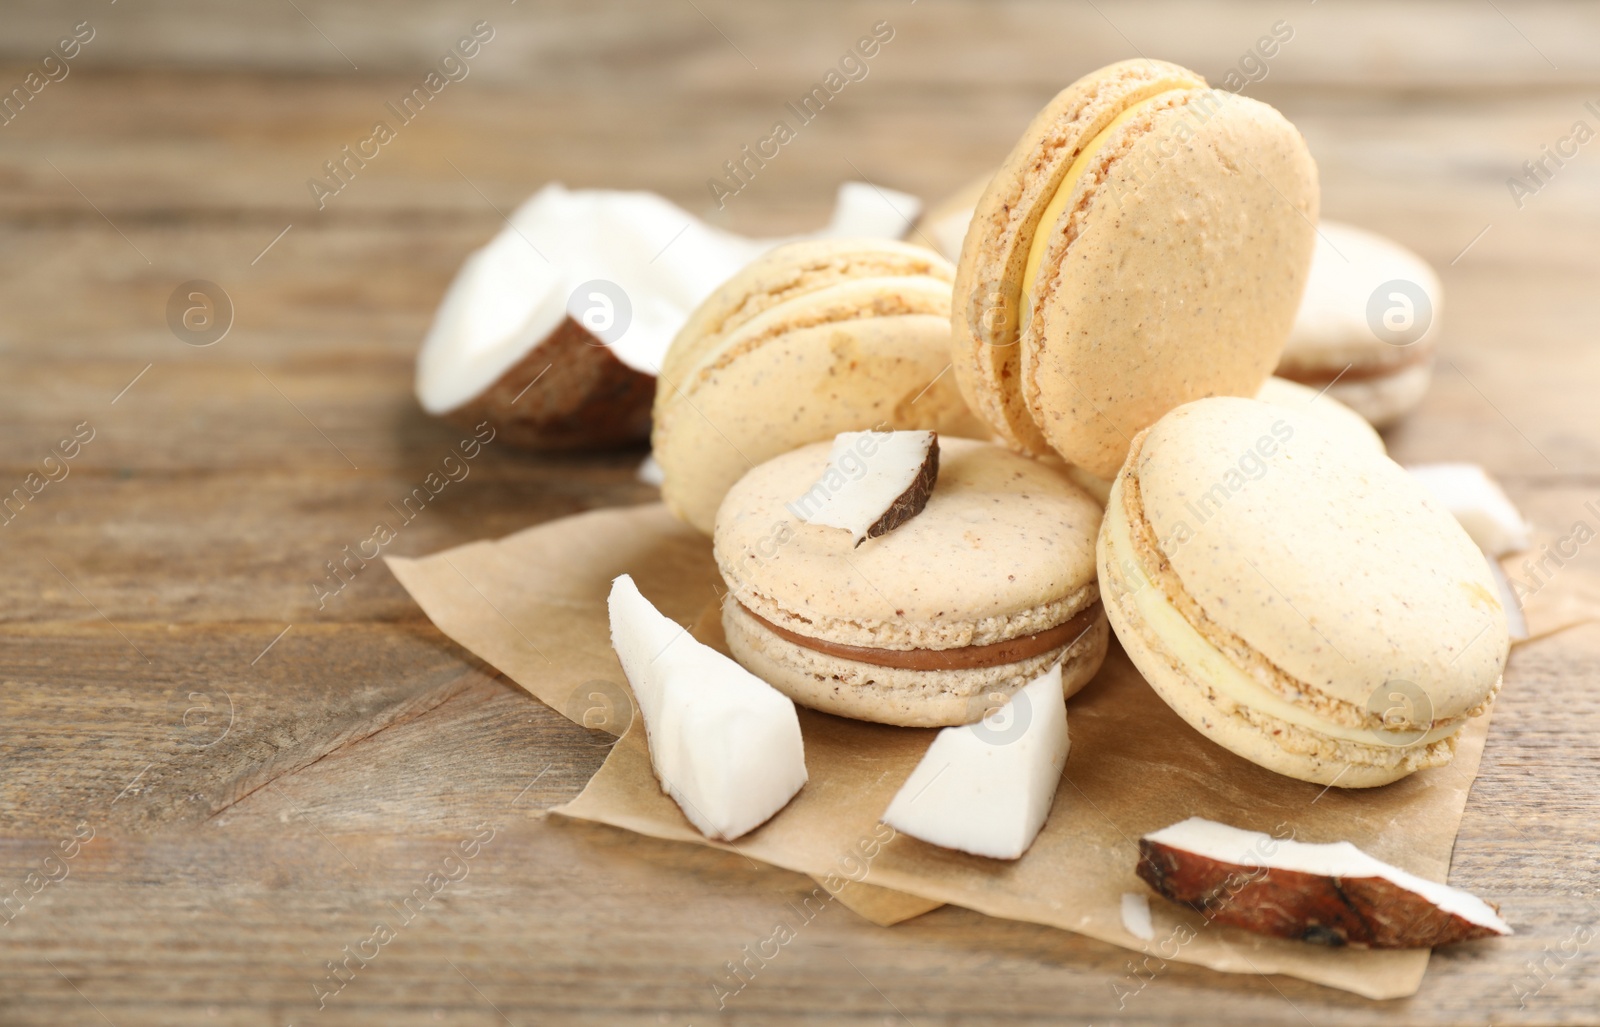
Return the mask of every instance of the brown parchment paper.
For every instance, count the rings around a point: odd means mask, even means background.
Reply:
[[[480,541],[422,558],[386,557],[387,566],[439,629],[573,722],[616,735],[627,730],[633,711],[632,692],[610,647],[605,601],[613,577],[628,572],[664,613],[688,625],[715,602],[719,581],[705,537],[676,521],[660,505],[593,511],[520,532],[498,541]],[[865,882],[834,878],[829,889],[842,904],[873,923],[887,927],[938,907],[943,902],[880,888]]]
[[[1114,645],[1103,672],[1068,705],[1071,752],[1047,825],[1022,859],[1008,863],[947,851],[891,832],[877,821],[936,733],[863,723],[801,710],[809,782],[769,823],[725,848],[838,885],[843,880],[915,896],[924,909],[945,901],[999,917],[1052,925],[1150,954],[1146,968],[1177,960],[1240,973],[1281,973],[1378,999],[1410,995],[1420,986],[1429,952],[1332,949],[1260,937],[1210,922],[1153,894],[1135,875],[1138,837],[1194,814],[1305,841],[1350,840],[1372,854],[1430,879],[1446,880],[1452,847],[1488,730],[1487,716],[1464,728],[1453,763],[1377,790],[1328,789],[1272,774],[1207,741],[1170,712]],[[632,700],[610,645],[605,600],[613,576],[630,572],[645,595],[711,645],[721,641],[714,605],[719,581],[706,540],[655,505],[592,512],[418,559],[388,558],[392,570],[439,628],[548,704],[587,726],[618,730],[628,724]],[[661,838],[710,845],[657,786],[640,724],[633,724],[579,797],[556,812]],[[1120,898],[1126,892],[1148,895],[1155,925],[1155,940],[1142,942],[1121,925]],[[1124,988],[1137,993],[1142,981],[1130,972]]]

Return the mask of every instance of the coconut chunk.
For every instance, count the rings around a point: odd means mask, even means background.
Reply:
[[[862,431],[837,434],[824,472],[806,493],[788,505],[789,510],[806,523],[849,530],[858,547],[866,538],[880,537],[910,520],[924,509],[937,480],[939,453],[936,431]]]
[[[1507,615],[1508,635],[1514,641],[1526,640],[1531,636],[1525,613],[1522,607],[1521,600],[1507,575],[1496,558],[1486,555],[1485,559],[1496,587],[1501,604]]]
[[[716,228],[654,193],[605,190],[572,190],[551,182],[514,212],[501,232],[465,261],[442,301],[418,356],[415,392],[425,412],[459,423],[492,422],[512,444],[540,448],[589,448],[638,442],[648,437],[655,376],[670,343],[693,310],[723,282],[763,252],[790,239],[753,239]],[[809,237],[843,235],[900,238],[921,207],[914,197],[857,183],[841,185],[832,223]]]
[[[1494,558],[1530,548],[1529,526],[1507,495],[1481,466],[1468,463],[1436,463],[1407,466],[1407,470],[1451,513],[1484,552]]]
[[[1150,941],[1154,939],[1154,926],[1148,896],[1138,893],[1122,893],[1120,907],[1121,920],[1126,931],[1141,940]]]
[[[939,846],[997,859],[1017,859],[1026,851],[1042,827],[1049,812],[1069,750],[1067,717],[1059,662],[1014,695],[1009,702],[978,723],[942,729],[881,818],[898,831]]]
[[[608,601],[612,642],[644,717],[653,768],[663,790],[675,800],[692,824],[710,839],[734,840],[761,825],[786,805],[807,781],[802,739],[794,702],[725,656],[694,639],[686,629],[662,614],[640,593],[629,574],[615,578]]]
[[[1193,817],[1141,838],[1137,874],[1159,894],[1203,912],[1209,919],[1258,933],[1337,946],[1348,945],[1377,948],[1416,948],[1513,933],[1494,907],[1468,892],[1422,878],[1372,857],[1349,842],[1303,843]]]

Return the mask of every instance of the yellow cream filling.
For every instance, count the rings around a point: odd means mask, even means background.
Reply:
[[[1167,598],[1160,588],[1150,581],[1136,557],[1125,513],[1108,513],[1108,559],[1123,570],[1126,588],[1131,592],[1144,625],[1179,662],[1186,675],[1213,688],[1219,694],[1241,706],[1337,740],[1399,748],[1421,747],[1456,733],[1464,723],[1459,721],[1433,728],[1418,738],[1414,729],[1391,732],[1354,727],[1328,721],[1296,705],[1252,678],[1210,643]],[[1120,492],[1112,501],[1120,503]]]
[[[1134,104],[1119,114],[1084,146],[1069,168],[1046,207],[1033,236],[1022,280],[1022,302],[1031,302],[1032,290],[1047,242],[1057,221],[1073,194],[1074,188],[1111,135],[1124,124],[1171,93],[1196,88],[1189,83],[1179,87],[1165,89],[1151,97]]]

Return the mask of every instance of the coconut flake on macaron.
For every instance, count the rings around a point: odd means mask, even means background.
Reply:
[[[808,490],[790,505],[790,511],[807,524],[845,529],[851,533],[856,545],[894,530],[924,509],[937,480],[939,456],[937,433],[932,431],[868,432],[847,432],[836,435],[825,471]]]

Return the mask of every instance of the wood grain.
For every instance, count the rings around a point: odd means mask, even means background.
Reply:
[[[1585,147],[1519,208],[1505,185],[1600,99],[1599,13],[1584,4],[1180,3],[860,5],[528,3],[467,9],[433,0],[370,7],[339,0],[220,7],[194,0],[109,4],[16,0],[0,42],[0,87],[19,83],[62,31],[87,18],[98,33],[71,68],[0,129],[0,491],[16,485],[81,421],[97,434],[0,536],[0,898],[23,886],[26,904],[0,923],[0,1024],[241,1024],[1172,1023],[1204,1018],[1241,1024],[1589,1023],[1600,1004],[1599,956],[1573,932],[1596,929],[1600,630],[1578,629],[1515,653],[1456,853],[1451,881],[1500,903],[1517,936],[1439,953],[1414,1000],[1376,1004],[1302,984],[1170,966],[1120,1004],[1134,955],[1072,935],[946,908],[886,930],[831,908],[720,1011],[710,987],[812,882],[727,855],[540,816],[581,789],[610,744],[531,700],[442,638],[377,564],[321,605],[312,584],[446,454],[459,433],[422,416],[410,394],[413,352],[454,269],[542,182],[652,189],[737,230],[777,234],[820,224],[838,181],[859,176],[934,199],[996,164],[1042,101],[1084,70],[1140,52],[1188,63],[1219,82],[1268,26],[1287,18],[1296,33],[1249,92],[1279,106],[1303,129],[1321,166],[1325,213],[1395,235],[1439,266],[1446,284],[1444,362],[1422,411],[1389,435],[1400,460],[1473,459],[1491,468],[1542,530],[1564,533],[1600,493],[1593,284],[1600,271],[1600,155]],[[393,543],[413,555],[594,507],[650,500],[632,472],[642,452],[538,458],[493,445]],[[712,209],[704,181],[880,18],[897,30],[878,60],[723,212]],[[320,211],[305,185],[481,17],[498,30],[480,58]],[[320,1010],[313,986],[420,887],[483,824],[495,832],[478,856]],[[217,282],[235,305],[234,327],[216,346],[186,346],[166,324],[168,295],[191,278]],[[36,895],[23,882],[81,824],[95,837]],[[1600,562],[1587,546],[1551,584],[1600,581]]]

